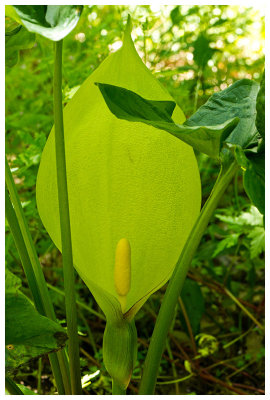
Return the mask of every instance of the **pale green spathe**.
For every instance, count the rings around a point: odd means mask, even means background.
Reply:
[[[200,179],[196,160],[192,148],[164,131],[139,123],[133,123],[117,119],[108,109],[95,82],[107,83],[124,87],[150,100],[172,100],[170,96],[145,66],[136,52],[130,34],[130,26],[128,26],[121,49],[107,58],[83,84],[64,110],[64,121],[66,144],[66,155],[74,263],[77,270],[95,297],[108,318],[121,310],[114,284],[114,265],[116,245],[121,238],[127,238],[131,246],[131,289],[127,296],[127,310],[136,305],[136,311],[150,295],[169,279],[190,231],[199,213],[201,201]],[[52,130],[43,153],[37,181],[37,202],[40,215],[45,227],[58,248],[61,248],[55,165],[54,130]],[[176,122],[182,123],[185,118],[180,108],[176,107],[173,117]]]

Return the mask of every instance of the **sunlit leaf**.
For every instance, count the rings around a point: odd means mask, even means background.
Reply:
[[[262,227],[256,227],[249,233],[248,238],[250,238],[251,239],[250,252],[251,259],[255,258],[261,254],[265,249],[265,229]]]
[[[109,320],[113,319],[121,310],[114,282],[114,263],[116,246],[121,238],[127,238],[131,246],[131,287],[126,299],[126,310],[134,314],[154,291],[163,285],[169,278],[191,229],[199,212],[201,199],[200,180],[197,164],[192,148],[169,134],[146,125],[119,120],[109,111],[95,82],[100,82],[121,86],[149,99],[171,103],[172,98],[144,65],[136,51],[130,35],[131,25],[127,25],[122,48],[108,57],[84,83],[72,98],[64,110],[67,170],[74,263],[77,270],[94,295]],[[57,196],[54,138],[54,130],[52,130],[43,153],[37,181],[37,202],[40,215],[45,226],[57,247],[61,249],[60,229]],[[180,108],[176,107],[171,117],[179,124],[183,123],[185,118]]]

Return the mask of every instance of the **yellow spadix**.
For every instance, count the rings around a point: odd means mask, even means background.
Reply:
[[[126,302],[126,296],[130,290],[131,284],[131,250],[129,241],[125,237],[118,242],[116,249],[115,260],[114,276],[114,280],[116,291],[118,295],[122,310],[123,314],[125,312]]]

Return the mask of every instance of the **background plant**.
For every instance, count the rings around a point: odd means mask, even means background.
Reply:
[[[263,317],[263,237],[262,224],[234,224],[218,218],[209,227],[194,258],[190,276],[194,289],[188,286],[185,293],[200,293],[205,302],[204,311],[200,310],[195,318],[194,313],[188,310],[188,294],[183,297],[177,313],[160,370],[160,375],[168,376],[167,381],[160,377],[156,393],[177,393],[177,383],[167,383],[188,375],[178,358],[187,361],[186,368],[191,370],[190,377],[181,384],[189,392],[224,394],[228,389],[227,378],[236,390],[245,390],[249,393],[260,393],[262,382],[263,338],[246,311],[250,312],[260,321]],[[263,70],[262,41],[258,39],[257,49],[247,53],[248,45],[237,47],[255,29],[263,29],[259,14],[253,9],[222,6],[164,7],[164,18],[149,7],[137,6],[134,10],[123,7],[103,6],[86,7],[78,26],[65,42],[64,54],[68,62],[64,63],[65,95],[67,101],[86,77],[108,53],[112,45],[114,49],[119,45],[114,38],[122,36],[122,22],[129,10],[138,29],[136,42],[143,57],[145,47],[147,56],[146,62],[179,101],[187,116],[193,112],[197,92],[197,106],[201,105],[212,93],[242,77],[252,78],[259,81]],[[63,311],[63,297],[61,293],[61,271],[58,254],[44,230],[36,212],[34,190],[35,179],[41,152],[52,124],[51,81],[52,52],[48,42],[39,37],[33,49],[21,52],[21,60],[14,70],[7,71],[6,81],[7,89],[7,151],[26,214],[43,266],[47,281],[53,285],[51,295],[60,319]],[[87,333],[88,337],[82,336],[81,355],[89,354],[81,361],[82,370],[86,376],[101,368],[102,372],[92,378],[92,384],[83,389],[89,393],[110,393],[109,379],[102,369],[100,347],[104,324],[102,316],[78,277],[76,282],[78,301],[83,302],[80,311],[80,331]],[[139,314],[137,320],[138,331],[141,332],[138,362],[130,388],[130,393],[136,393],[136,385],[152,324],[159,307],[162,291],[153,296]],[[239,175],[223,199],[217,214],[228,216],[235,220],[244,213],[252,215],[248,199],[243,193],[241,180]],[[41,378],[48,370],[47,360],[43,357],[41,365],[24,366],[17,374],[17,382],[23,381],[48,393],[55,388],[49,378]],[[199,160],[205,199],[209,192],[218,170],[217,165],[201,154]],[[21,273],[18,255],[7,226],[7,263],[12,272]],[[224,50],[207,52],[209,59],[201,66],[196,65],[196,40],[218,48],[223,40]],[[200,351],[202,343],[194,338],[199,332],[212,335],[218,343],[215,352]],[[204,357],[193,359],[196,353],[203,353]],[[94,313],[85,310],[87,301]],[[208,27],[206,41],[201,33]],[[194,370],[200,377],[199,381],[193,376]],[[235,300],[240,298],[241,309]],[[198,326],[193,332],[189,326]],[[24,293],[29,291],[24,283]],[[209,35],[214,42],[207,42]],[[96,41],[95,47],[88,45]],[[179,67],[178,76],[174,70]],[[85,29],[88,23],[91,29]],[[158,72],[167,70],[166,74]],[[251,235],[246,235],[247,229]]]

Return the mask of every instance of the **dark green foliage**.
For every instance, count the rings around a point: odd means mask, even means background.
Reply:
[[[229,136],[225,140],[227,143],[236,144],[244,148],[247,146],[254,136],[256,132],[255,124],[256,106],[256,98],[259,87],[255,82],[244,79],[236,82],[228,88],[212,95],[206,103],[198,109],[199,110],[186,121],[186,125],[191,126],[196,126],[198,123],[210,125],[210,126],[225,123],[223,122],[236,116],[240,119],[239,123]]]
[[[244,187],[247,194],[250,199],[253,203],[259,210],[263,214],[265,214],[265,157],[264,152],[258,152],[258,143],[255,148],[249,151],[244,152],[240,147],[236,147],[235,152],[235,156],[237,161],[243,170],[243,175]]]
[[[257,98],[256,109],[257,111],[256,124],[258,131],[263,139],[265,139],[265,70],[263,73],[262,79],[260,83],[260,89]]]
[[[194,60],[198,67],[202,70],[206,67],[207,63],[212,57],[217,49],[214,49],[210,47],[211,39],[204,34],[206,33],[200,33],[198,37],[193,44],[194,48]]]
[[[6,334],[6,373],[11,374],[21,365],[35,358],[53,351],[57,351],[64,346],[67,339],[67,336],[64,329],[58,324],[45,317],[40,315],[26,296],[19,290],[20,284],[20,280],[9,271],[6,271],[6,291],[5,302],[6,318],[5,322]]]
[[[205,304],[203,295],[200,287],[197,282],[193,281],[189,279],[186,279],[181,294],[181,298],[184,304],[194,336],[200,332],[200,325],[201,319],[204,313],[205,308]],[[181,325],[182,324],[186,332],[188,333],[186,322],[182,312],[180,314]]]

